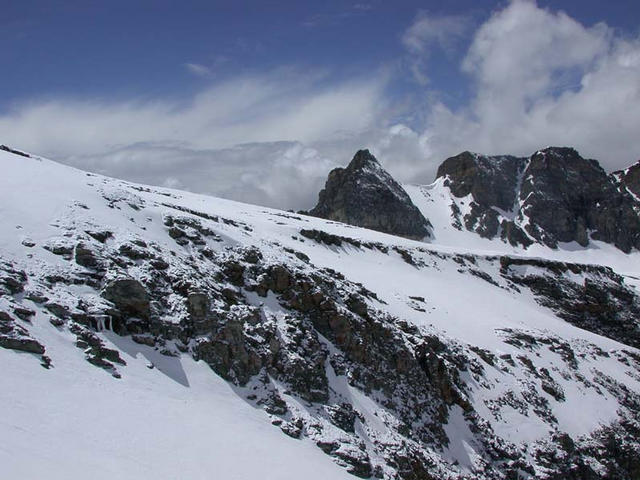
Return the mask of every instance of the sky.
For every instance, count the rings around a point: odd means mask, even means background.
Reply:
[[[627,0],[400,1],[358,0],[354,2],[248,1],[179,1],[0,0],[0,92],[0,142],[88,170],[138,182],[183,189],[273,207],[299,209],[312,207],[330,169],[347,164],[358,148],[369,148],[396,179],[406,183],[431,183],[441,161],[466,149],[487,154],[528,155],[548,145],[574,146],[584,157],[597,158],[608,172],[640,160],[640,2]]]

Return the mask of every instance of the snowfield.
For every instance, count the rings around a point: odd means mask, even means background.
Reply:
[[[0,262],[6,266],[5,279],[21,270],[26,278],[20,290],[0,292],[0,309],[45,348],[52,367],[43,369],[41,355],[0,347],[0,461],[4,478],[233,479],[331,479],[360,477],[405,478],[399,452],[409,441],[440,478],[502,478],[510,468],[524,478],[545,478],[556,467],[534,453],[545,445],[554,450],[553,437],[565,433],[579,445],[593,443],[593,433],[638,414],[636,400],[640,394],[640,352],[618,334],[580,328],[561,314],[568,300],[533,289],[557,280],[565,288],[585,288],[590,284],[619,289],[621,299],[635,305],[640,276],[640,253],[625,254],[609,244],[594,241],[588,249],[568,244],[555,251],[535,243],[526,250],[451,227],[451,201],[464,212],[464,199],[454,199],[440,180],[429,186],[405,186],[412,200],[434,227],[431,244],[297,214],[169,189],[134,184],[80,171],[37,156],[28,158],[0,150]],[[323,352],[315,371],[327,381],[327,395],[305,398],[286,369],[280,376],[263,363],[267,383],[258,385],[255,375],[247,384],[232,375],[224,378],[198,347],[204,341],[215,341],[215,333],[164,334],[165,343],[156,343],[162,332],[183,328],[193,311],[179,288],[151,300],[152,330],[137,333],[150,342],[91,326],[71,327],[83,313],[105,312],[114,305],[104,296],[105,285],[122,277],[124,273],[151,290],[164,273],[193,283],[189,292],[221,287],[237,306],[255,309],[277,334],[280,352],[292,348],[287,361],[296,366]],[[420,388],[403,369],[400,355],[389,364],[400,371],[379,382],[399,382],[393,397],[354,373],[376,369],[366,356],[378,343],[357,351],[334,330],[323,330],[313,322],[309,339],[295,345],[289,317],[299,315],[284,300],[287,287],[271,287],[264,296],[248,279],[253,263],[232,256],[253,246],[261,255],[258,266],[282,265],[299,276],[334,275],[336,287],[362,297],[368,312],[357,315],[385,320],[407,352],[419,352],[411,338],[438,338],[443,346],[428,358],[440,362],[424,388],[447,392],[442,409],[425,406],[431,394],[425,392],[420,416],[407,398],[419,398]],[[100,367],[87,361],[90,348],[79,341],[85,328],[126,363]],[[120,251],[128,260],[100,269],[77,263],[81,243],[104,261]],[[332,418],[332,408],[346,403],[356,412],[350,421],[354,431]],[[439,413],[445,440],[419,438]],[[602,476],[609,467],[598,455],[580,451],[585,463]],[[286,405],[284,412],[269,411],[260,398],[275,391]],[[234,281],[228,272],[231,259],[243,266],[245,280]],[[605,269],[550,267],[547,261],[610,267]],[[512,464],[487,442],[488,435],[509,453]],[[268,343],[262,333],[251,333],[248,345]],[[627,431],[624,444],[637,449],[640,441]],[[149,269],[150,258],[166,263],[159,272]],[[34,312],[25,319],[15,316],[20,307]],[[184,219],[172,233],[169,218]],[[335,301],[348,319],[347,302]],[[109,232],[103,242],[94,239],[97,232]],[[368,331],[351,326],[350,336]]]
[[[45,370],[27,354],[0,350],[0,361],[4,372],[0,384],[2,446],[0,453],[5,478],[48,479],[145,479],[222,478],[237,479],[352,478],[312,444],[294,440],[272,427],[263,412],[241,400],[226,382],[212,373],[207,365],[184,358],[161,370],[162,356],[149,347],[118,339],[115,345],[126,352],[127,372],[122,381],[114,382],[110,376],[86,363],[80,350],[70,351],[70,335],[56,335],[44,328],[38,338],[48,338],[47,349],[56,361],[56,368]],[[159,367],[151,370],[146,366],[151,360]]]

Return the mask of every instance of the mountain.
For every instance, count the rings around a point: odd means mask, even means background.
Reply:
[[[584,249],[552,248],[540,242],[525,248],[452,226],[452,204],[459,205],[463,220],[472,195],[458,198],[442,176],[432,186],[405,186],[406,194],[432,223],[432,244],[333,221],[163,188],[135,184],[77,170],[33,155],[1,150],[0,191],[0,400],[4,414],[0,423],[0,461],[6,478],[207,478],[211,477],[285,479],[301,478],[468,479],[635,479],[640,473],[640,255],[592,238]],[[504,202],[501,193],[485,201]]]
[[[324,189],[320,192],[318,204],[308,213],[314,216],[345,223],[418,240],[428,238],[430,225],[413,203],[401,185],[395,181],[387,171],[383,169],[374,156],[367,150],[359,150],[346,168],[336,168],[330,172]]]
[[[594,240],[612,244],[624,252],[640,248],[640,218],[638,214],[638,202],[633,191],[637,174],[629,168],[626,175],[614,174],[608,175],[595,160],[584,159],[573,148],[549,147],[534,153],[529,159],[507,156],[491,157],[465,152],[445,160],[438,170],[435,189],[447,189],[451,197],[450,208],[451,224],[458,229],[466,229],[488,239],[499,238],[511,244],[526,247],[536,243],[555,249],[559,246],[573,244],[584,249]],[[628,189],[618,187],[621,182],[632,186]]]

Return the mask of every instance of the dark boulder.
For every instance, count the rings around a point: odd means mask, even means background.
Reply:
[[[190,316],[197,319],[202,319],[209,313],[210,303],[209,299],[206,293],[200,292],[193,292],[188,295],[187,300],[187,309]]]
[[[26,273],[21,270],[17,270],[14,266],[9,263],[3,263],[0,264],[0,296],[4,294],[9,295],[14,295],[23,292],[27,279]]]
[[[137,280],[130,278],[122,278],[114,280],[107,284],[102,292],[102,297],[112,302],[121,314],[125,317],[136,317],[144,320],[148,320],[150,316],[150,297],[144,286]]]
[[[107,230],[86,230],[85,233],[86,233],[94,239],[100,242],[100,243],[104,243],[110,238],[113,236],[112,232],[111,232]]]
[[[0,150],[28,158],[32,158],[31,157],[30,155],[26,153],[12,148],[5,145],[0,145]]]
[[[89,268],[95,268],[99,266],[101,262],[98,257],[91,248],[87,245],[83,243],[79,243],[75,249],[75,260],[77,264]]]
[[[0,347],[26,352],[28,353],[43,354],[45,350],[44,346],[37,341],[29,337],[17,337],[4,335],[0,335]]]
[[[0,311],[0,347],[9,349],[38,354],[43,354],[45,350],[44,346],[34,339],[29,336],[29,332],[24,328],[18,324],[14,318],[6,312]]]
[[[217,332],[211,335],[209,339],[201,339],[197,344],[194,351],[196,358],[204,361],[217,373],[224,378],[240,385],[245,385],[254,376],[258,374],[265,364],[265,357],[270,357],[268,348],[262,348],[250,344],[247,340],[246,330],[260,321],[260,316],[257,310],[248,308],[232,309]],[[267,331],[265,336],[272,337],[272,333]]]

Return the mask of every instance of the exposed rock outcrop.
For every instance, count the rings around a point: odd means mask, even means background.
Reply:
[[[15,149],[5,145],[0,145],[0,150],[15,154],[21,156],[29,158],[31,157],[30,155],[24,152]]]
[[[466,228],[488,238],[499,236],[507,242],[528,246],[535,241],[556,249],[560,243],[575,242],[584,247],[593,239],[613,244],[625,252],[640,247],[640,219],[636,210],[636,201],[630,193],[618,187],[617,182],[623,182],[633,193],[637,174],[628,170],[626,174],[608,175],[595,160],[584,159],[574,149],[565,147],[550,147],[535,153],[528,159],[508,156],[490,157],[466,152],[446,160],[438,170],[438,177],[443,177],[452,194],[459,198],[471,195],[469,212],[461,219]]]
[[[572,148],[548,148],[533,154],[525,173],[519,196],[522,214],[529,218],[529,223],[525,228],[531,236],[548,245],[554,247],[560,242],[570,242],[574,241],[583,246],[589,245],[589,237],[613,244],[625,252],[640,247],[640,220],[632,207],[633,199],[629,196],[619,192],[612,180],[600,166],[597,161],[584,159]]]
[[[336,168],[330,172],[324,189],[320,192],[318,204],[308,213],[315,216],[405,237],[421,239],[429,236],[430,223],[415,206],[403,188],[381,166],[373,155],[367,150],[359,150],[346,168]]]
[[[30,336],[28,331],[24,327],[20,326],[16,320],[10,315],[4,311],[0,311],[0,347],[35,354],[43,355],[45,351],[45,347],[39,342]],[[49,363],[47,358],[47,362],[42,364],[48,368]]]
[[[484,156],[466,151],[444,161],[437,170],[437,178],[444,177],[444,182],[454,196],[461,198],[471,195],[470,212],[461,219],[457,218],[456,221],[485,238],[493,238],[501,232],[503,237],[513,244],[520,243],[526,245],[532,243],[526,234],[508,217],[517,204],[519,181],[526,166],[526,159],[512,156]],[[454,213],[459,216],[460,211]]]
[[[623,170],[613,172],[612,175],[619,183],[620,187],[637,197],[640,197],[640,161]]]
[[[449,158],[440,165],[437,172],[437,177],[448,177],[447,185],[456,197],[464,197],[470,194],[478,204],[495,206],[506,211],[511,210],[516,199],[518,178],[522,173],[526,159],[512,156],[482,156],[466,151],[454,157]]]
[[[127,321],[131,319],[134,321],[141,320],[145,322],[149,320],[150,314],[150,298],[148,293],[144,286],[138,281],[132,278],[120,278],[109,282],[105,287],[102,293],[103,298],[115,304],[116,310],[108,312],[121,321],[118,324],[121,330],[127,324],[130,328],[133,322]],[[129,329],[135,332],[137,328]]]
[[[501,274],[516,284],[527,287],[533,292],[540,304],[550,308],[561,318],[581,328],[616,340],[636,348],[640,348],[640,304],[637,294],[625,284],[623,278],[607,267],[592,265],[582,265],[536,259],[526,259],[504,256],[500,258]],[[578,277],[584,277],[583,283],[567,279],[566,273]]]

